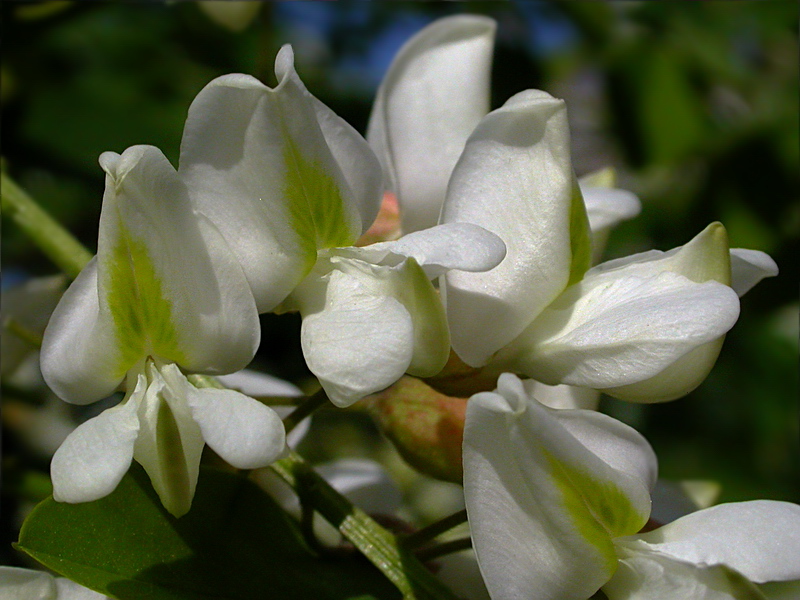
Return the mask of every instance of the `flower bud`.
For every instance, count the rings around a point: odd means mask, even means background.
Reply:
[[[450,397],[438,392],[419,379],[405,376],[389,388],[367,399],[369,411],[382,430],[393,443],[403,458],[413,467],[423,473],[441,480],[461,483],[463,474],[461,457],[464,422],[467,402],[466,398]]]

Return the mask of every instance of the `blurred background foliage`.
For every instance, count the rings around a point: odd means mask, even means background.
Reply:
[[[662,476],[673,479],[714,479],[722,485],[721,501],[766,498],[800,501],[800,451],[798,447],[798,243],[800,236],[800,143],[798,137],[798,5],[795,1],[623,2],[424,2],[310,1],[254,2],[3,2],[2,105],[3,167],[92,250],[95,246],[104,180],[96,157],[140,143],[158,145],[176,165],[184,119],[192,98],[213,77],[232,72],[250,73],[274,86],[273,59],[282,43],[294,44],[297,70],[310,91],[364,133],[374,92],[394,53],[409,36],[437,17],[464,12],[491,15],[499,24],[494,65],[492,106],[497,107],[516,91],[539,87],[567,100],[572,125],[575,168],[580,175],[611,164],[618,169],[620,185],[638,193],[644,206],[641,216],[619,227],[611,236],[608,258],[653,248],[666,249],[685,243],[711,221],[721,220],[728,229],[732,246],[765,250],[776,259],[782,274],[759,285],[743,299],[741,319],[729,335],[718,363],[708,380],[688,397],[665,405],[637,406],[606,400],[602,408],[642,430],[657,450]],[[47,459],[28,450],[4,417],[3,455],[4,485],[3,531],[12,539],[17,504],[46,488]],[[323,413],[305,449],[313,460],[382,450],[365,416],[332,411]],[[264,316],[263,344],[255,364],[266,371],[305,386],[309,378],[299,350],[298,318]],[[3,287],[55,270],[10,223],[2,222]]]

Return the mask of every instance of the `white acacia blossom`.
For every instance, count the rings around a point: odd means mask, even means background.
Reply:
[[[741,297],[763,278],[777,275],[778,269],[774,261],[765,253],[746,249],[729,249],[725,229],[720,223],[713,223],[686,245],[667,252],[650,251],[607,262],[587,271],[586,280],[607,273],[629,276],[667,271],[679,274],[697,283],[715,281],[728,285]],[[632,384],[604,389],[606,393],[625,400],[639,402],[656,402],[670,400],[683,396],[699,385],[706,377],[714,364],[723,344],[724,335],[716,339],[694,348],[651,377]],[[545,404],[554,408],[596,408],[600,393],[595,389],[565,385],[546,385],[540,382],[530,382],[535,388],[534,395]],[[522,372],[535,371],[537,366],[524,364],[529,351],[521,349],[532,342],[523,335],[498,354],[498,360],[502,362],[502,356],[519,353],[510,364]]]
[[[255,305],[242,270],[215,227],[193,212],[185,186],[160,150],[149,146],[133,146],[120,155],[107,151],[99,160],[107,175],[99,229],[98,253],[67,290],[53,314],[44,335],[40,364],[47,384],[64,400],[77,404],[91,403],[111,394],[125,381],[125,396],[121,403],[78,427],[55,453],[51,466],[55,500],[75,503],[102,498],[114,489],[134,458],[145,468],[166,509],[177,517],[188,511],[194,493],[204,442],[235,468],[254,468],[269,465],[286,447],[283,425],[273,410],[233,390],[198,389],[189,382],[183,372],[219,374],[240,370],[251,360],[259,342],[260,329]]]
[[[393,60],[378,90],[370,118],[367,138],[384,167],[388,188],[397,196],[404,234],[437,225],[451,175],[470,135],[489,111],[490,72],[496,25],[495,21],[487,17],[471,15],[457,15],[440,19],[424,28],[405,43]],[[579,179],[592,231],[594,253],[599,256],[611,227],[638,214],[640,210],[639,198],[625,190],[615,189],[615,175],[613,169],[605,169]]]
[[[199,93],[190,108],[181,149],[180,173],[187,183],[196,209],[214,222],[242,264],[260,312],[298,309],[302,316],[301,342],[306,362],[334,403],[343,407],[392,384],[406,372],[423,377],[438,374],[449,356],[449,338],[445,314],[430,279],[449,269],[488,270],[501,261],[505,250],[501,240],[476,225],[453,223],[421,231],[400,240],[362,248],[352,247],[377,216],[383,190],[381,166],[362,136],[307,91],[295,71],[291,46],[283,47],[276,58],[277,87],[269,88],[251,76],[234,74],[215,79]]]
[[[506,242],[507,257],[496,269],[482,274],[448,273],[443,285],[454,351],[468,364],[477,368],[494,362],[497,369],[524,374],[548,385],[565,384],[600,389],[616,388],[651,378],[695,348],[721,337],[735,323],[739,312],[738,295],[724,282],[683,274],[657,261],[608,270],[602,264],[591,271],[588,220],[570,164],[569,139],[564,103],[541,91],[526,91],[516,95],[502,107],[486,116],[470,137],[451,179],[441,217],[442,222],[473,222],[499,235]],[[655,385],[647,392],[653,396],[664,395]]]
[[[800,506],[782,502],[761,501],[722,505],[691,514],[649,533],[638,534],[650,516],[650,492],[656,480],[657,464],[651,448],[640,434],[616,420],[593,411],[550,409],[531,397],[521,381],[511,374],[502,374],[496,391],[477,394],[469,400],[464,437],[464,490],[473,543],[483,577],[492,597],[498,600],[586,600],[601,587],[612,600],[737,600],[747,598],[777,598],[800,579]]]
[[[506,243],[507,255],[499,267],[482,273],[449,272],[442,286],[454,351],[466,364],[495,372],[512,371],[536,379],[555,401],[590,407],[596,403],[597,393],[543,387],[565,385],[602,390],[633,401],[663,401],[684,395],[700,383],[714,363],[724,334],[737,320],[739,308],[736,294],[730,288],[730,268],[717,257],[726,241],[721,234],[692,254],[698,265],[711,254],[712,267],[672,268],[653,260],[647,269],[587,271],[601,254],[610,227],[639,213],[639,200],[627,191],[614,189],[613,171],[604,170],[577,181],[572,169],[565,104],[543,92],[531,90],[516,95],[500,108],[488,114],[489,72],[495,25],[490,18],[461,15],[435,21],[406,43],[395,58],[378,92],[367,136],[384,165],[390,189],[397,195],[404,232],[442,224],[470,222],[497,234]]]

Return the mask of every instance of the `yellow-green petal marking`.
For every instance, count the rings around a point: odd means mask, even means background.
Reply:
[[[345,203],[336,180],[316,161],[306,158],[291,138],[287,135],[284,153],[284,160],[287,166],[287,173],[284,185],[284,192],[289,202],[289,214],[292,226],[299,236],[304,250],[308,251],[312,267],[318,249],[327,249],[352,245],[355,241],[358,234],[352,231],[345,208]]]
[[[600,481],[582,469],[563,463],[550,453],[544,451],[555,483],[562,495],[564,507],[580,536],[599,551],[605,561],[606,569],[610,575],[616,570],[617,558],[612,539],[636,533],[646,524],[647,516],[639,513],[622,490],[611,481]]]
[[[570,246],[571,252],[570,278],[567,285],[571,285],[582,280],[584,275],[591,265],[591,236],[589,222],[584,200],[579,186],[576,180],[573,180],[569,218]]]
[[[105,263],[108,283],[107,302],[112,315],[116,338],[119,342],[119,377],[123,376],[129,368],[144,357],[151,356],[178,363],[185,362],[184,353],[180,350],[179,337],[172,318],[172,306],[165,298],[161,282],[155,270],[145,244],[132,238],[125,229],[122,223],[118,222],[118,236]]]

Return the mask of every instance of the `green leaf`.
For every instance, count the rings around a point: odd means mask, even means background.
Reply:
[[[643,57],[639,109],[640,124],[647,146],[647,151],[651,160],[655,162],[666,163],[682,159],[691,152],[705,139],[706,131],[702,106],[697,91],[693,89],[677,51],[667,47],[659,47]]]
[[[359,555],[320,558],[313,555],[303,543],[296,526],[270,497],[242,476],[203,468],[191,511],[177,520],[165,511],[141,467],[135,465],[112,494],[100,500],[82,504],[57,503],[51,497],[39,504],[25,521],[16,547],[56,572],[90,588],[119,599],[181,600],[270,598],[277,600],[342,600],[400,598],[396,588]]]

